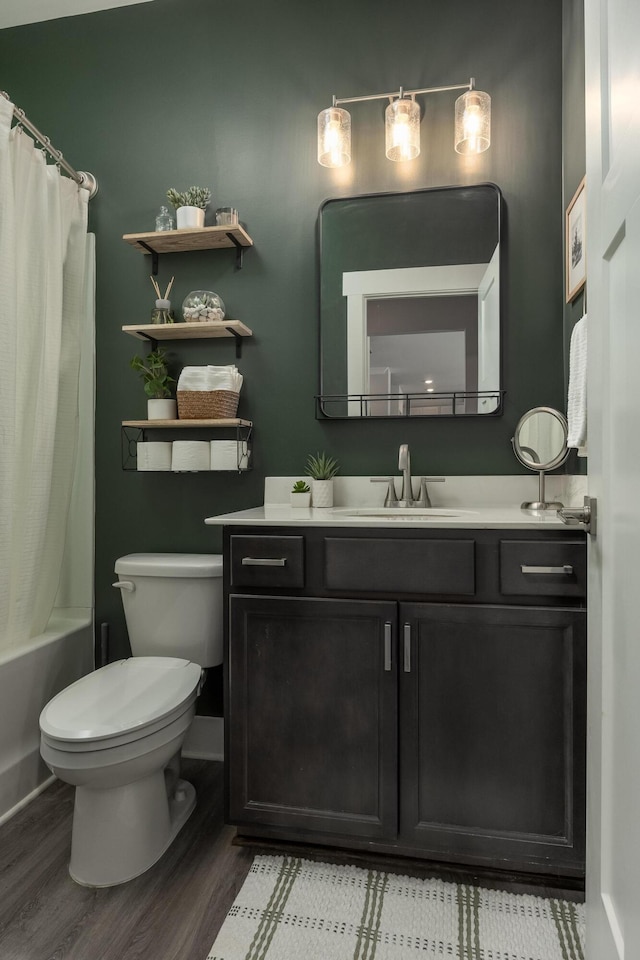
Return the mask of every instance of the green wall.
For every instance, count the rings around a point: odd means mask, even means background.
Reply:
[[[157,0],[151,3],[0,31],[2,86],[77,167],[96,174],[101,192],[91,203],[91,223],[97,236],[96,593],[97,620],[110,622],[112,657],[128,651],[119,598],[111,587],[114,558],[133,551],[218,551],[221,532],[202,523],[204,516],[260,504],[265,474],[300,474],[307,453],[326,448],[339,459],[345,474],[376,474],[394,471],[399,442],[409,442],[416,473],[487,474],[520,472],[509,443],[517,418],[534,404],[564,404],[562,228],[562,6],[555,0],[530,3],[496,0],[411,1],[393,10],[386,0],[329,0],[321,4],[284,0],[246,0],[241,5],[214,0]],[[318,391],[317,212],[326,197],[482,181],[494,181],[504,194],[507,253],[503,335],[505,414],[500,418],[407,422],[324,422],[315,420],[314,394]],[[145,397],[128,364],[139,343],[119,332],[121,325],[146,319],[153,302],[149,260],[122,242],[122,234],[150,229],[168,186],[183,188],[193,183],[211,185],[215,206],[235,205],[255,242],[242,271],[235,271],[233,252],[182,254],[160,259],[161,286],[175,273],[174,304],[193,288],[211,288],[222,294],[228,313],[254,329],[239,365],[245,377],[240,413],[255,420],[254,470],[244,476],[139,474],[121,471],[120,420],[145,416]],[[464,82],[471,76],[493,96],[492,149],[472,160],[452,151],[454,93],[425,98],[421,157],[408,165],[390,163],[383,155],[383,102],[353,105],[353,163],[344,171],[328,171],[316,163],[316,114],[337,97]],[[232,343],[172,344],[176,364],[234,362]]]

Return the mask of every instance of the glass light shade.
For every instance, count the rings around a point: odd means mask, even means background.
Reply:
[[[385,113],[385,149],[387,158],[393,161],[404,161],[416,158],[420,152],[420,132],[419,128],[420,120],[420,107],[414,100],[402,98],[392,101],[387,107]]]
[[[343,167],[351,162],[351,115],[345,110],[338,107],[331,107],[320,112],[318,116],[318,163],[327,167]]]
[[[469,90],[457,99],[455,105],[455,151],[461,154],[478,154],[488,149],[490,145],[491,98],[487,93],[476,90]]]

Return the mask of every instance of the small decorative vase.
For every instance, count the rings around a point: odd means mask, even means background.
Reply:
[[[147,402],[148,420],[177,420],[177,407],[176,400],[170,399],[149,399]]]
[[[290,492],[290,506],[296,508],[309,508],[311,504],[311,491],[306,492]]]
[[[174,318],[171,312],[171,302],[166,299],[157,299],[151,314],[151,324],[170,324],[174,323]]]
[[[328,508],[333,506],[333,479],[313,479],[311,483],[312,489],[312,503],[315,508]]]
[[[178,207],[176,211],[177,229],[187,229],[200,228],[204,227],[205,210],[198,207],[188,206]]]

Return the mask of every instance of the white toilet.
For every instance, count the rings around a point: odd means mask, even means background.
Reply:
[[[71,856],[69,873],[80,884],[99,887],[122,883],[144,872],[160,858],[196,806],[194,786],[179,778],[180,753],[204,678],[204,668],[222,664],[222,555],[134,554],[116,560],[117,586],[121,591],[133,657],[106,665],[69,686],[49,702],[40,715],[41,755],[55,776],[76,787]]]

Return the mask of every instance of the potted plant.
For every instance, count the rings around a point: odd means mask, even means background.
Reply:
[[[192,186],[182,193],[171,187],[167,192],[167,198],[176,210],[177,229],[187,229],[200,228],[204,226],[205,210],[211,198],[211,192],[209,188],[205,187]]]
[[[305,473],[312,478],[312,501],[314,507],[326,508],[333,506],[333,479],[340,469],[336,460],[323,452],[308,456]]]
[[[132,369],[140,374],[144,384],[144,390],[147,395],[148,419],[153,420],[161,419],[172,420],[177,419],[176,399],[170,399],[171,395],[170,384],[175,383],[175,379],[169,376],[167,365],[167,355],[165,350],[159,348],[154,351],[150,352],[145,359],[135,355],[130,362]]]
[[[306,508],[310,507],[311,501],[311,489],[307,483],[303,480],[297,480],[293,486],[290,495],[290,502],[292,507],[300,508],[298,507]]]

